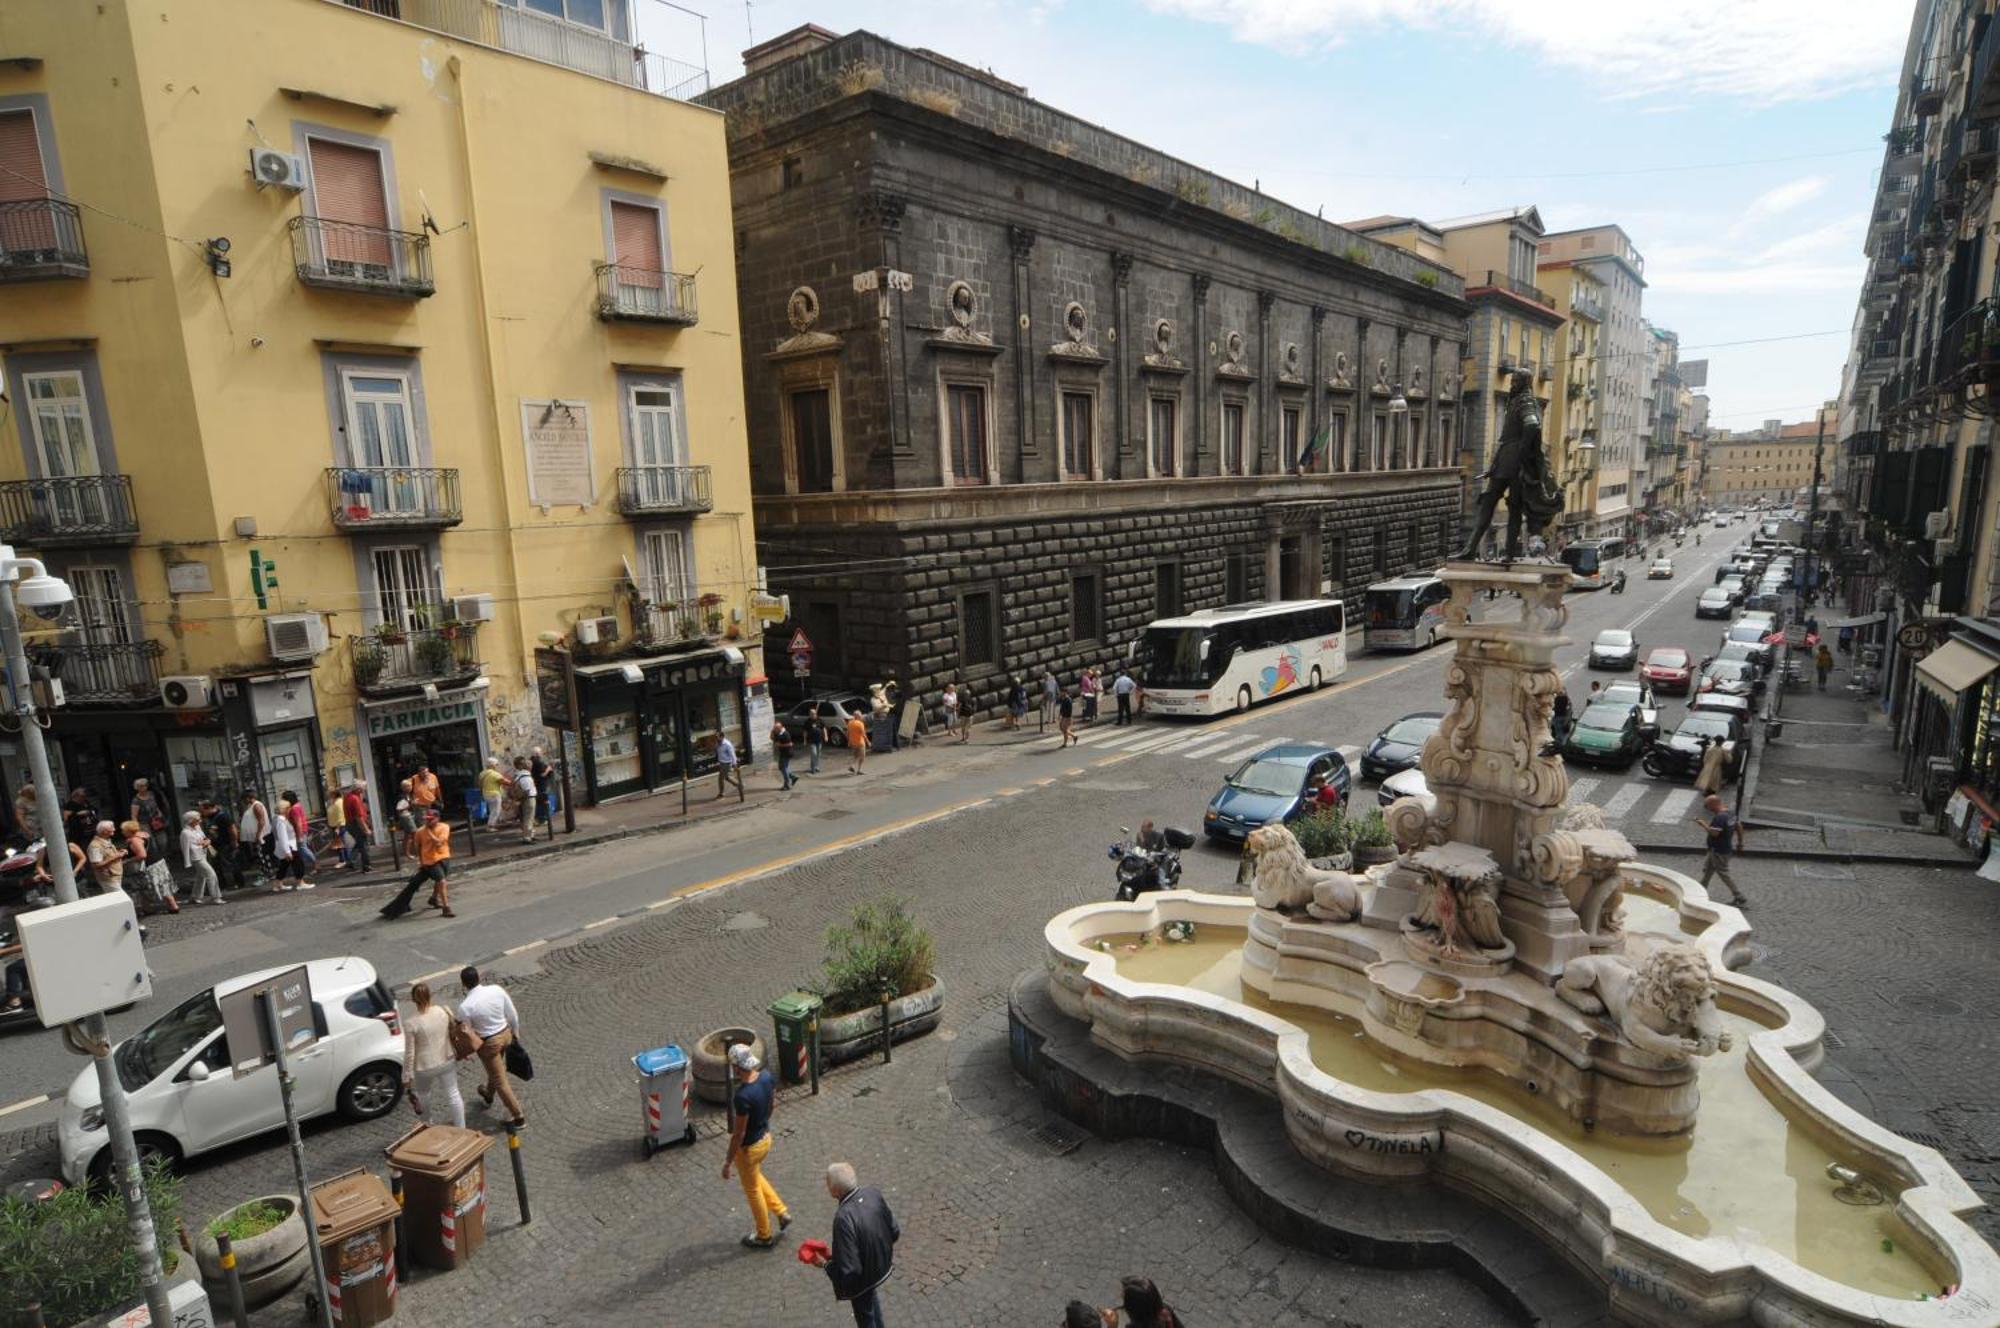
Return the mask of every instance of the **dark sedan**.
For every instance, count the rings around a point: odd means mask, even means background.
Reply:
[[[1423,745],[1442,723],[1442,713],[1423,712],[1403,717],[1378,734],[1365,750],[1361,759],[1361,777],[1365,782],[1378,782],[1415,766],[1419,760]]]
[[[1315,744],[1279,744],[1252,755],[1224,780],[1224,785],[1211,800],[1204,817],[1204,832],[1211,838],[1241,841],[1253,830],[1273,822],[1289,822],[1310,811],[1321,786],[1334,787],[1338,804],[1345,808],[1351,787],[1351,773],[1338,750]]]
[[[1629,670],[1637,661],[1640,646],[1630,630],[1608,629],[1599,633],[1591,646],[1588,662],[1591,669]]]
[[[1703,751],[1701,739],[1720,740],[1725,743],[1724,778],[1732,781],[1741,775],[1747,752],[1745,741],[1746,729],[1742,720],[1732,715],[1696,711],[1685,716],[1675,731],[1664,739],[1664,743],[1698,763]]]
[[[1640,755],[1644,745],[1640,730],[1641,720],[1639,707],[1630,703],[1596,702],[1584,708],[1562,744],[1562,753],[1565,758],[1582,762],[1628,768]]]

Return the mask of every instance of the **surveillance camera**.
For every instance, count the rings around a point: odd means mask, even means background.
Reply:
[[[42,572],[27,577],[19,581],[15,589],[17,601],[44,620],[52,621],[61,617],[63,610],[73,599],[73,592],[67,583],[61,579]]]
[[[67,606],[67,602],[28,606],[37,618],[49,622],[56,622],[61,620]]]

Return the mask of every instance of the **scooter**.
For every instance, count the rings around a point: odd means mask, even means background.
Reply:
[[[1177,889],[1181,874],[1180,851],[1193,847],[1195,840],[1193,834],[1175,827],[1166,827],[1153,838],[1135,840],[1128,827],[1120,827],[1127,835],[1126,840],[1109,846],[1108,857],[1116,863],[1114,870],[1117,886],[1114,898],[1120,902],[1130,902],[1143,892]]]
[[[1621,594],[1625,592],[1627,578],[1626,573],[1621,569],[1614,573],[1610,587],[1610,594]]]

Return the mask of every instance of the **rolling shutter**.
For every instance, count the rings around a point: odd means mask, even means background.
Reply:
[[[656,208],[614,201],[610,205],[614,249],[613,262],[619,268],[618,279],[621,285],[658,287],[661,283],[660,273],[664,265],[660,245],[660,216]]]
[[[380,232],[389,227],[380,154],[373,149],[312,138],[309,147],[316,215],[325,222],[340,223],[326,228],[322,236],[327,261],[357,263],[387,267],[391,261],[388,237]]]
[[[0,203],[45,198],[47,194],[46,178],[33,113],[25,110],[0,113]]]

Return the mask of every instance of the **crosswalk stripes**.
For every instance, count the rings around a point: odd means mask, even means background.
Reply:
[[[1186,759],[1195,760],[1210,756],[1225,746],[1233,746],[1240,742],[1257,736],[1237,729],[1223,732],[1206,735],[1203,742],[1191,745],[1179,753]]]
[[[1267,740],[1257,739],[1245,745],[1232,744],[1228,749],[1210,749],[1202,754],[1212,757],[1220,764],[1232,764],[1244,758],[1254,751],[1269,744]],[[1247,737],[1252,735],[1239,735]]]
[[[1178,743],[1184,739],[1186,735],[1176,730],[1168,730],[1164,732],[1154,731],[1144,733],[1140,739],[1125,746],[1124,750],[1129,753],[1136,753],[1157,751]]]
[[[1589,801],[1592,793],[1603,783],[1600,777],[1592,776],[1584,776],[1570,780],[1568,802],[1572,804],[1581,804]]]
[[[1652,823],[1663,824],[1685,819],[1690,813],[1698,795],[1693,788],[1675,788],[1670,790],[1649,819]]]
[[[1362,754],[1362,748],[1358,745],[1341,745],[1336,748],[1347,766],[1352,770],[1358,770]]]
[[[1623,786],[1604,803],[1602,809],[1607,819],[1616,820],[1627,815],[1645,794],[1651,786],[1639,783],[1630,783]]]

